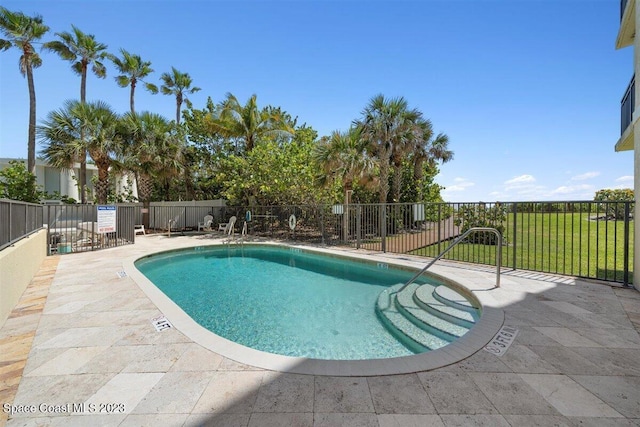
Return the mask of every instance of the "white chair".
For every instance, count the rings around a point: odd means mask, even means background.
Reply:
[[[229,222],[227,223],[220,223],[218,226],[218,231],[222,231],[225,234],[231,234],[230,231],[234,231],[233,230],[236,220],[236,216],[232,216],[229,220]]]
[[[236,216],[232,216],[229,220],[224,231],[224,233],[228,238],[229,243],[234,236],[235,228],[235,223],[237,219]]]
[[[199,222],[198,225],[198,231],[204,230],[205,231],[210,231],[213,220],[213,216],[209,215],[206,215],[203,220],[203,222]]]
[[[137,235],[139,234],[146,235],[144,225],[142,224],[136,224],[138,225],[134,225],[134,234]]]

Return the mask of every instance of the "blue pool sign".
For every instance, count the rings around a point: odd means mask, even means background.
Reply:
[[[102,205],[97,207],[97,223],[98,233],[108,233],[116,231],[116,206],[110,205]]]

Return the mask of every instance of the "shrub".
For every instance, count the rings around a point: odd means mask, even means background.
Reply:
[[[504,222],[506,221],[507,207],[499,203],[490,206],[480,203],[478,204],[464,204],[460,205],[454,222],[456,226],[461,226],[461,234],[472,228],[477,227],[489,227],[497,229],[501,235],[504,233]],[[493,245],[497,244],[497,237],[492,233],[474,233],[467,237],[467,242]]]
[[[594,199],[594,201],[603,202],[599,204],[599,210],[604,211],[607,217],[612,219],[619,220],[624,219],[625,203],[624,202],[634,202],[634,194],[632,189],[603,189],[596,192]],[[631,205],[629,211],[633,211],[633,205]]]
[[[36,183],[36,176],[27,170],[23,161],[13,160],[9,162],[10,166],[0,171],[0,197],[20,201],[35,203],[40,203],[41,194]]]

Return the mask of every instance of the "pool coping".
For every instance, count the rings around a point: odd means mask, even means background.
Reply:
[[[447,346],[427,352],[409,356],[380,359],[358,360],[328,360],[278,355],[250,348],[223,338],[201,326],[160,290],[135,267],[135,261],[155,253],[166,252],[150,250],[145,253],[123,260],[123,268],[128,275],[171,323],[176,328],[186,336],[199,345],[232,360],[259,368],[281,372],[314,375],[345,376],[370,376],[404,374],[431,370],[456,363],[472,355],[486,346],[504,324],[504,313],[491,297],[489,292],[492,288],[474,283],[468,278],[455,276],[448,270],[435,266],[429,271],[449,285],[460,289],[476,298],[482,309],[482,315],[474,327],[466,334]],[[335,248],[328,248],[282,243],[262,242],[258,245],[293,247],[324,254],[376,262],[383,261],[388,264],[402,268],[418,269],[419,258],[399,258],[354,252],[340,251]],[[206,244],[195,242],[180,249],[186,249],[199,246],[221,246],[223,242],[213,242]]]

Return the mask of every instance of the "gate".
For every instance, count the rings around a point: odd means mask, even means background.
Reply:
[[[117,205],[100,206],[92,205],[46,205],[44,209],[44,223],[48,225],[48,254],[66,254],[70,253],[92,251],[125,245],[134,243],[135,237],[135,218],[136,210],[135,206]]]

